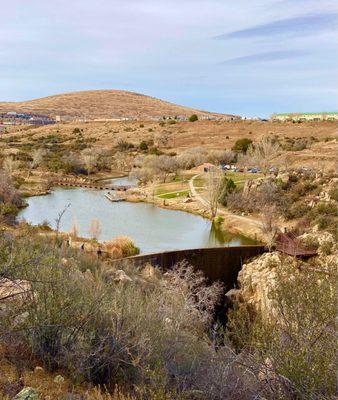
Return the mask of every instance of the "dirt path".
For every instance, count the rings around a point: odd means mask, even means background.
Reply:
[[[194,175],[189,181],[189,187],[192,197],[199,201],[202,205],[208,209],[209,209],[209,205],[207,201],[200,195],[198,194],[194,185],[194,180],[201,174],[196,174],[198,175]]]
[[[243,216],[231,213],[228,210],[221,206],[218,211],[218,215],[223,216],[224,220],[222,227],[229,230],[235,230],[252,237],[263,238],[263,234],[262,231],[263,225],[260,219],[250,216]],[[194,185],[194,180],[201,174],[197,174],[189,180],[189,186],[191,194],[194,199],[198,201],[208,210],[209,206],[208,202],[199,194],[198,194]]]

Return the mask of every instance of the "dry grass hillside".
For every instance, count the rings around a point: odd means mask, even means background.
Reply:
[[[202,117],[216,115],[223,116],[220,114],[215,114],[186,107],[177,105],[148,96],[132,92],[117,90],[94,90],[90,91],[84,91],[61,94],[22,102],[0,102],[0,112],[5,112],[12,111],[33,113],[47,115],[53,117],[57,115],[75,118],[98,119],[128,118],[143,119],[147,119],[158,118],[164,116],[175,116],[188,117],[194,113]]]
[[[238,139],[249,138],[256,144],[263,136],[275,136],[287,149],[290,163],[296,166],[314,166],[322,165],[332,170],[335,168],[337,157],[336,124],[332,122],[310,122],[298,124],[288,123],[277,123],[257,121],[206,121],[169,123],[150,121],[118,121],[114,122],[95,122],[58,124],[36,128],[20,127],[13,127],[3,137],[9,139],[3,141],[0,145],[5,152],[13,153],[19,150],[20,146],[50,135],[62,137],[62,143],[69,144],[76,140],[77,135],[73,133],[75,128],[79,128],[82,132],[84,138],[88,139],[93,147],[112,149],[122,140],[129,142],[138,147],[141,141],[153,141],[155,146],[164,151],[180,153],[190,148],[201,147],[212,149],[225,149],[230,150]]]

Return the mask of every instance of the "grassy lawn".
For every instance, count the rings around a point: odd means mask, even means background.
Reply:
[[[172,180],[172,182],[186,182],[194,176],[194,174],[179,174],[181,175],[176,175]]]
[[[181,197],[186,197],[188,195],[189,191],[190,190],[181,190],[183,191],[171,192],[165,193],[157,196],[162,199],[171,199]]]
[[[177,175],[171,182],[158,184],[155,191],[155,195],[162,199],[171,199],[181,197],[186,197],[189,192],[189,188],[188,184],[189,180],[193,175]],[[263,176],[262,174],[240,173],[240,172],[227,171],[226,174],[227,177],[232,179],[235,183],[238,188],[242,188],[247,180],[251,179],[255,179],[259,178]],[[203,174],[194,178],[194,185],[198,193],[202,193],[205,187],[205,178]]]

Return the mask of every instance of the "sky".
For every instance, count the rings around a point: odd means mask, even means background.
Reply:
[[[2,18],[0,26],[0,101],[21,101],[66,92],[94,89],[120,89],[143,93],[179,104],[211,111],[252,116],[268,116],[275,112],[336,111],[338,95],[337,74],[338,58],[337,43],[338,25],[337,20],[338,4],[336,0],[81,0],[0,0]]]

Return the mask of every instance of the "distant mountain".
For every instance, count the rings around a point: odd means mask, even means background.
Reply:
[[[152,97],[132,92],[117,90],[92,90],[60,94],[22,102],[0,102],[0,112],[12,112],[39,114],[46,115],[55,118],[56,116],[67,117],[73,119],[79,118],[92,119],[119,119],[123,118],[144,119],[148,119],[159,118],[163,116],[171,116],[188,117],[193,114],[197,114],[201,118],[215,117],[220,118],[232,117],[231,115],[212,113],[206,111],[202,111],[174,104]]]

